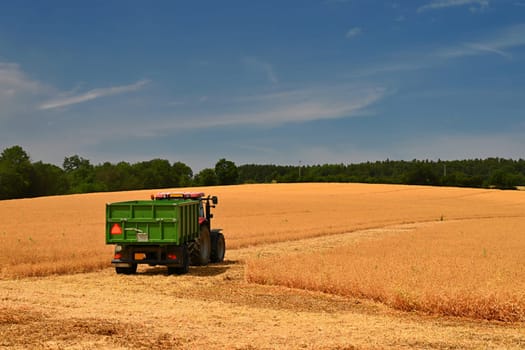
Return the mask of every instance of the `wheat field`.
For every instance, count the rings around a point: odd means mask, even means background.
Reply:
[[[525,300],[525,271],[522,266],[525,257],[524,218],[525,192],[471,189],[384,185],[346,184],[268,184],[190,189],[220,196],[212,226],[223,228],[229,249],[333,235],[403,224],[418,224],[418,229],[392,235],[379,235],[379,239],[365,240],[319,252],[306,260],[301,253],[264,259],[248,259],[246,278],[252,282],[283,285],[375,300],[402,310],[419,310],[431,313],[508,321],[524,320]],[[0,277],[13,278],[96,271],[109,266],[112,247],[104,244],[105,202],[148,198],[154,190],[50,197],[0,202],[0,235],[3,253],[0,257]]]
[[[246,279],[251,282],[320,291],[344,296],[371,299],[404,311],[420,311],[431,314],[511,322],[525,321],[525,241],[522,217],[446,221],[414,226],[402,232],[377,238],[364,240],[343,246],[319,252],[298,253],[270,258],[253,258],[247,261]]]
[[[219,204],[214,211],[215,217],[212,226],[223,228],[229,249],[350,232],[405,223],[460,219],[472,219],[492,217],[522,217],[525,200],[525,192],[408,186],[355,184],[268,184],[180,189],[175,190],[203,191],[219,197]],[[59,196],[29,199],[0,201],[0,237],[3,253],[0,257],[0,277],[19,277],[94,271],[109,266],[112,248],[104,244],[105,203],[148,198],[156,190],[138,191]]]

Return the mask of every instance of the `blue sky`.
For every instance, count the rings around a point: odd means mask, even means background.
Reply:
[[[349,163],[390,159],[456,159],[494,157],[525,158],[525,0],[433,0],[411,1],[338,0],[270,1],[56,1],[0,1],[0,149],[20,144],[33,159],[61,165],[65,156],[77,154],[95,163],[126,161],[132,162],[160,158],[187,163],[195,172],[211,166],[224,157],[238,164],[300,164]]]

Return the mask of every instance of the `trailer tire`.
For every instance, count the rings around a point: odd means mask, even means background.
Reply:
[[[131,267],[115,267],[116,273],[119,274],[124,274],[128,275],[135,274],[137,270],[137,264],[132,264]]]
[[[222,233],[216,232],[212,232],[212,244],[210,260],[214,263],[221,262],[224,260],[225,252],[226,249],[224,236]]]
[[[191,260],[192,265],[204,266],[208,264],[210,260],[211,244],[209,227],[206,225],[202,225],[200,231],[199,237],[196,241],[196,249],[194,249],[192,253]]]

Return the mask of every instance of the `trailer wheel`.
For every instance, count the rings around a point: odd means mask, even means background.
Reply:
[[[193,250],[191,257],[191,264],[196,265],[204,266],[208,264],[210,260],[211,242],[210,237],[210,233],[209,229],[206,225],[202,225],[200,230],[200,234],[198,238],[195,243],[196,243],[196,249]]]
[[[216,262],[221,262],[224,260],[225,250],[226,250],[225,243],[224,235],[222,233],[214,232],[213,235],[212,239],[212,243],[211,256],[210,255],[211,262],[218,263]]]
[[[115,267],[116,273],[119,274],[124,274],[128,275],[135,274],[137,270],[137,264],[132,264],[131,267]]]
[[[179,275],[185,274],[189,272],[190,259],[189,258],[188,250],[186,246],[184,246],[183,251],[183,265],[179,267],[172,267],[168,266],[168,275],[176,274]]]

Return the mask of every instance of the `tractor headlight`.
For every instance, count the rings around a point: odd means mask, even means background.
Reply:
[[[115,248],[115,253],[118,253],[122,251],[123,249],[121,245],[116,245]]]

